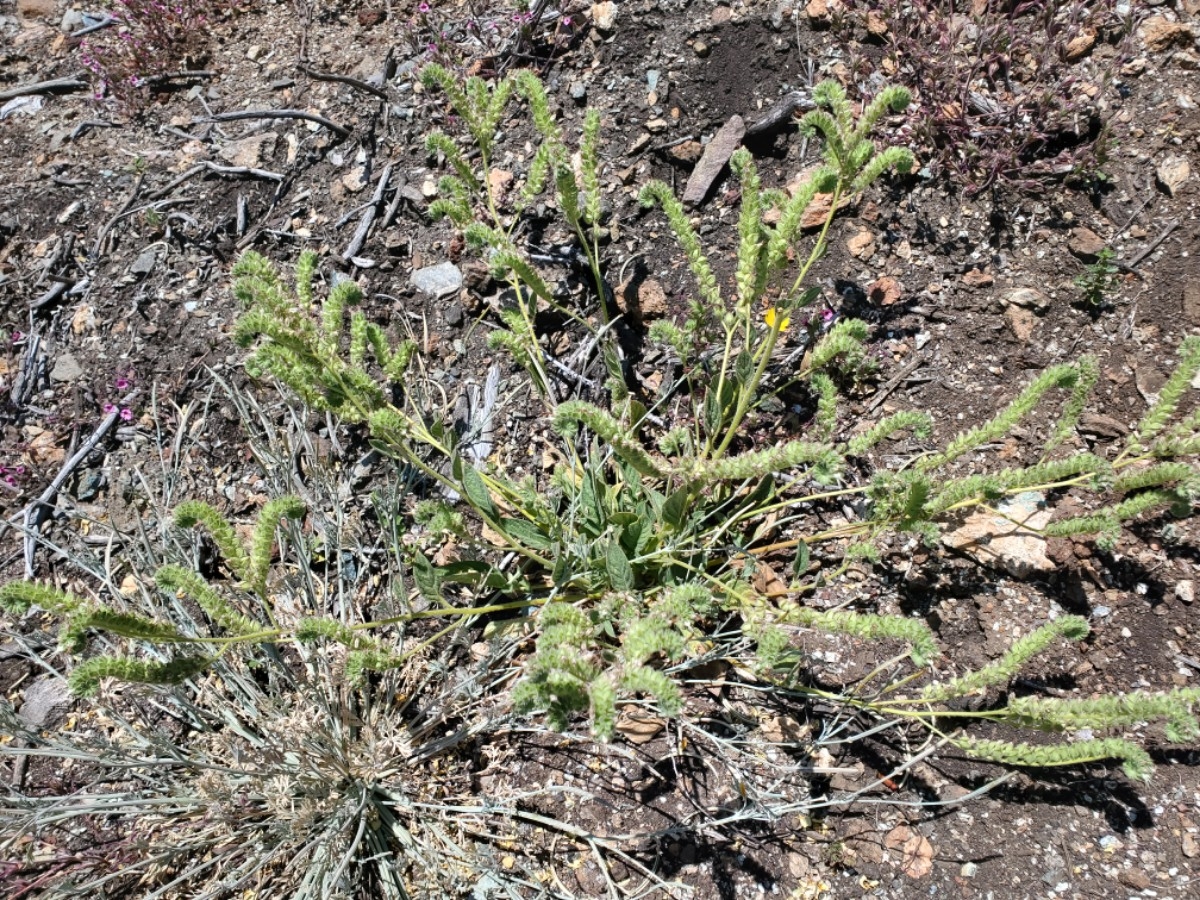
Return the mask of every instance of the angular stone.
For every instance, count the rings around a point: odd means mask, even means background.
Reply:
[[[823,226],[829,214],[833,198],[833,194],[817,193],[808,205],[801,219],[801,227],[805,230],[816,228]],[[838,206],[839,210],[849,204],[850,197],[843,197]]]
[[[1186,24],[1171,21],[1163,16],[1153,16],[1145,21],[1140,27],[1138,32],[1146,48],[1152,51],[1160,52],[1168,49],[1173,46],[1188,46],[1194,42],[1195,38],[1192,28]]]
[[[1004,312],[1005,318],[1015,337],[1023,343],[1027,343],[1037,325],[1037,317],[1031,310],[1017,306],[1007,306]]]
[[[668,312],[666,295],[661,285],[656,280],[648,280],[639,285],[637,297],[638,310],[643,320],[651,320],[665,317]]]
[[[24,697],[18,716],[31,728],[40,729],[52,726],[55,718],[64,715],[71,703],[71,694],[65,679],[46,675],[36,678],[25,690]]]
[[[666,152],[669,158],[678,162],[690,165],[695,165],[704,153],[704,147],[697,141],[693,140],[689,140],[668,149]]]
[[[1049,310],[1051,303],[1049,298],[1040,291],[1030,288],[1016,288],[1005,295],[1002,299],[1002,303],[1007,306],[1016,306],[1032,310],[1040,315]]]
[[[1065,50],[1065,55],[1068,62],[1075,62],[1087,55],[1095,45],[1097,36],[1095,31],[1089,29],[1079,34],[1067,43]]]
[[[721,128],[705,148],[703,155],[693,171],[684,192],[683,202],[694,206],[702,203],[733,154],[740,145],[745,133],[745,124],[740,116],[734,114]]]
[[[342,186],[349,192],[354,193],[360,191],[367,186],[366,172],[364,167],[358,166],[343,175],[341,179]]]
[[[1169,195],[1174,196],[1178,190],[1188,179],[1190,175],[1190,166],[1188,160],[1181,156],[1172,155],[1165,158],[1158,166],[1156,172],[1157,181],[1167,190]]]
[[[805,15],[811,25],[817,27],[823,26],[828,24],[830,20],[830,11],[827,0],[810,0],[805,9]]]
[[[272,152],[277,141],[277,135],[273,132],[265,132],[232,142],[218,149],[218,155],[232,165],[247,167],[256,167],[264,157]]]
[[[632,278],[619,285],[615,293],[617,303],[621,311],[639,323],[665,317],[669,309],[666,294],[659,282],[649,279],[636,283]]]
[[[847,248],[851,255],[858,259],[863,260],[869,259],[874,254],[875,246],[873,234],[869,229],[863,228],[858,233],[847,240]]]
[[[1200,281],[1190,280],[1184,285],[1182,300],[1183,313],[1189,324],[1200,327]]]
[[[1053,511],[1044,505],[1045,496],[1037,492],[1025,492],[998,505],[999,515],[984,511],[977,512],[968,517],[958,529],[943,536],[945,546],[960,550],[982,563],[1000,568],[1017,578],[1026,578],[1035,574],[1053,571],[1055,563],[1046,555],[1046,539],[1038,532],[1049,523]]]
[[[870,285],[868,289],[868,297],[873,304],[880,306],[887,306],[894,305],[902,296],[903,290],[901,285],[895,278],[888,276],[882,276]]]
[[[414,271],[411,277],[411,282],[416,289],[435,298],[457,292],[462,287],[463,279],[461,271],[452,262],[444,262],[439,264],[422,268]]]
[[[1120,421],[1112,417],[1096,413],[1085,413],[1081,417],[1077,430],[1084,435],[1104,441],[1115,440],[1124,436],[1128,433],[1128,427]]]
[[[1081,258],[1089,260],[1095,259],[1106,246],[1106,242],[1094,232],[1086,227],[1079,227],[1073,229],[1068,240],[1068,249],[1075,255]]]
[[[965,285],[972,288],[986,287],[992,285],[994,281],[994,277],[988,272],[977,269],[972,269],[963,275],[962,280]]]
[[[141,252],[129,269],[129,274],[138,277],[148,275],[156,267],[159,257],[157,248],[151,247]]]
[[[58,357],[50,373],[51,380],[59,382],[69,382],[80,378],[84,373],[82,368],[72,354],[65,353]]]
[[[609,0],[594,4],[591,9],[591,17],[593,25],[601,31],[610,31],[614,29],[618,10],[617,4]]]

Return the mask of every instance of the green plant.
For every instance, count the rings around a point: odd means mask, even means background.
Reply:
[[[54,588],[19,583],[0,588],[0,603],[17,615],[37,605],[62,619],[61,642],[83,658],[70,673],[72,687],[107,704],[106,678],[153,684],[203,736],[170,769],[188,778],[154,786],[153,798],[180,796],[208,771],[220,780],[176,807],[188,815],[227,817],[192,834],[193,857],[163,871],[183,884],[201,880],[204,853],[217,853],[236,887],[283,854],[301,854],[302,896],[351,891],[354,884],[403,897],[403,877],[380,860],[400,850],[407,866],[424,867],[453,841],[417,839],[437,812],[401,776],[413,754],[392,722],[432,668],[421,663],[485,616],[506,618],[487,627],[517,635],[503,646],[521,673],[506,702],[517,715],[545,714],[552,727],[567,729],[586,716],[598,738],[612,737],[621,708],[641,701],[687,725],[687,674],[714,659],[730,659],[768,691],[877,731],[924,732],[931,753],[942,745],[1003,764],[1057,767],[1117,758],[1134,778],[1150,772],[1146,753],[1125,735],[1035,744],[1021,732],[1125,729],[1140,721],[1163,721],[1171,739],[1196,734],[1196,691],[1054,700],[1008,696],[1009,681],[1059,641],[1085,639],[1086,622],[1063,616],[1021,639],[997,662],[954,675],[943,671],[937,638],[923,621],[860,608],[816,609],[804,602],[899,532],[931,542],[961,514],[1033,490],[1052,500],[1070,490],[1093,510],[1046,526],[1045,535],[1094,535],[1113,545],[1126,523],[1140,516],[1189,513],[1195,492],[1200,413],[1179,414],[1185,391],[1200,367],[1200,337],[1184,341],[1174,372],[1137,428],[1110,457],[1075,451],[1069,442],[1099,374],[1092,359],[1052,367],[1032,380],[993,418],[960,434],[938,436],[930,415],[907,409],[855,430],[845,423],[838,388],[862,374],[868,326],[843,319],[814,341],[797,372],[775,373],[772,360],[781,334],[820,294],[808,282],[842,197],[860,194],[887,171],[912,167],[907,151],[872,144],[872,126],[908,100],[904,90],[886,89],[858,117],[837,85],[821,85],[803,127],[825,141],[825,165],[793,198],[764,188],[748,152],[732,161],[742,194],[733,295],[725,296],[691,224],[666,185],[648,184],[642,198],[662,209],[698,286],[686,319],[651,330],[679,359],[681,375],[651,403],[627,382],[607,335],[515,243],[523,208],[553,181],[553,200],[585,252],[601,319],[605,297],[595,116],[589,117],[576,173],[536,80],[520,75],[498,84],[459,83],[435,68],[425,76],[462,114],[477,156],[443,135],[429,144],[449,165],[439,208],[498,269],[516,298],[499,345],[510,351],[547,405],[555,429],[547,437],[560,462],[548,477],[517,477],[469,452],[423,382],[412,342],[395,339],[357,307],[361,294],[349,281],[321,288],[316,254],[302,253],[291,285],[262,257],[249,253],[235,266],[235,293],[246,309],[235,330],[253,376],[274,378],[301,402],[362,430],[415,495],[412,539],[400,544],[397,502],[378,502],[379,536],[397,581],[364,607],[342,600],[372,586],[304,586],[315,561],[337,556],[337,540],[288,525],[286,535],[301,566],[271,566],[279,525],[321,512],[285,495],[267,504],[246,541],[218,510],[198,501],[175,504],[173,541],[198,528],[215,545],[229,579],[202,578],[186,552],[146,568],[156,573],[135,600],[88,598]],[[556,397],[536,329],[538,303],[549,304],[595,341],[610,376],[608,405]],[[496,128],[514,97],[525,98],[541,138],[518,198],[500,196],[489,176]],[[894,650],[874,672],[849,688],[821,688],[816,665],[795,643],[807,629]],[[772,446],[755,437],[767,403],[783,391],[813,413],[808,433]],[[984,454],[1020,427],[1041,438],[1039,456],[1030,465],[1001,469]],[[916,434],[933,448],[898,463],[871,457],[901,432]],[[231,858],[232,813],[217,803],[250,803],[253,836]],[[832,193],[831,211],[813,240],[800,233],[802,215],[818,191]],[[860,518],[822,527],[817,519],[853,497],[862,501]],[[34,804],[18,818],[20,831],[45,829],[47,806]],[[981,739],[970,726],[981,721],[1012,729],[1015,740]],[[143,737],[130,768],[167,752]],[[435,565],[433,550],[451,537],[458,559]],[[131,815],[151,807],[141,793],[120,807]],[[446,687],[446,717],[465,708]],[[264,469],[292,472],[291,454]],[[410,583],[424,606],[406,606]],[[786,581],[774,568],[792,562]],[[487,684],[510,685],[507,672]]]
[[[1121,269],[1115,264],[1116,256],[1112,248],[1106,247],[1099,252],[1095,261],[1086,267],[1084,273],[1076,277],[1073,283],[1083,294],[1084,298],[1088,304],[1096,307],[1105,305],[1111,292],[1119,286]]]
[[[579,399],[554,403],[534,328],[535,299],[557,306],[579,327],[592,328],[580,314],[560,305],[549,281],[511,240],[525,203],[552,180],[557,204],[587,255],[600,298],[603,283],[595,154],[596,118],[586,120],[580,174],[564,165],[565,150],[539,84],[528,74],[494,86],[469,81],[462,87],[442,70],[431,67],[424,79],[447,95],[479,150],[477,167],[450,138],[434,134],[429,142],[455,173],[443,179],[439,207],[503,273],[519,303],[499,344],[509,349],[550,405],[564,460],[546,486],[464,460],[440,420],[415,402],[419,386],[406,378],[402,392],[357,388],[360,374],[328,387],[329,374],[344,371],[342,339],[335,337],[344,310],[334,293],[325,302],[320,333],[304,323],[268,332],[252,291],[238,290],[252,305],[239,333],[244,342],[260,339],[251,367],[286,340],[311,364],[278,371],[299,395],[331,408],[350,407],[378,445],[464,500],[487,527],[479,537],[440,500],[426,502],[423,517],[472,547],[471,559],[439,568],[414,558],[414,574],[428,596],[445,603],[445,590],[498,591],[505,606],[542,607],[536,648],[513,700],[518,711],[546,710],[554,727],[567,727],[572,713],[588,712],[598,736],[611,735],[616,706],[643,694],[674,713],[682,697],[669,676],[706,651],[706,624],[718,616],[738,621],[759,646],[758,670],[778,673],[796,690],[798,668],[786,637],[796,628],[813,628],[863,639],[904,641],[917,676],[939,656],[933,633],[918,621],[857,611],[821,612],[803,606],[803,594],[831,581],[858,558],[871,559],[887,534],[910,532],[931,543],[957,514],[1021,492],[1073,490],[1118,498],[1090,514],[1056,522],[1044,530],[1049,535],[1095,534],[1112,544],[1125,521],[1162,509],[1188,513],[1196,479],[1190,459],[1200,447],[1195,414],[1167,429],[1200,362],[1200,339],[1185,340],[1178,368],[1142,424],[1115,459],[1064,450],[1099,374],[1092,360],[1052,367],[1033,380],[995,417],[897,468],[880,467],[870,481],[849,482],[852,464],[901,431],[929,438],[933,420],[919,411],[900,411],[849,438],[840,436],[837,388],[840,373],[858,373],[868,328],[852,319],[838,322],[812,346],[804,368],[781,387],[767,377],[779,334],[819,293],[806,285],[809,270],[824,251],[833,211],[794,270],[802,214],[818,191],[833,194],[832,210],[891,169],[909,170],[912,156],[900,148],[876,149],[870,131],[887,110],[904,109],[907,92],[891,87],[874,98],[856,120],[843,89],[829,82],[814,90],[815,109],[801,125],[826,143],[825,165],[791,198],[763,189],[749,153],[738,151],[731,165],[743,188],[734,297],[725,298],[687,217],[665,184],[650,184],[642,192],[644,203],[661,206],[697,282],[697,294],[683,323],[658,322],[649,334],[676,352],[684,374],[660,398],[689,412],[659,426],[614,369],[608,409]],[[932,687],[900,706],[932,730],[948,713],[943,704],[967,693],[1002,686],[1056,635],[1081,637],[1079,624],[1067,618],[1017,644],[1003,661]],[[509,99],[526,97],[542,142],[534,153],[522,192],[505,213],[487,176],[494,132]],[[962,475],[960,460],[1003,438],[1056,396],[1062,398],[1037,463]],[[808,389],[815,415],[811,437],[764,448],[747,441],[747,424],[773,392],[798,386]],[[859,521],[781,541],[767,539],[779,522],[803,526],[807,508],[858,493],[869,500],[868,513]],[[765,559],[794,550],[796,576],[784,591],[762,591],[755,581]],[[841,565],[805,580],[812,547],[841,546]],[[245,271],[270,288],[269,305],[289,308],[282,284],[257,261]],[[1110,740],[1085,751],[1053,750],[1062,765],[1120,747]],[[883,716],[895,705],[840,696],[841,701]],[[979,755],[1015,760],[1039,753],[988,747]],[[497,551],[516,553],[516,570],[496,567]],[[1023,723],[1002,708],[969,715]],[[301,298],[311,302],[311,260],[300,280]],[[1131,772],[1145,773],[1140,757],[1123,753]],[[970,750],[972,737],[946,737]]]

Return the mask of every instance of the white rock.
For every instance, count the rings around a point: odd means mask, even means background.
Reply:
[[[457,292],[462,286],[463,278],[461,271],[453,263],[445,262],[439,264],[422,268],[413,272],[411,279],[412,285],[419,290],[436,298]]]
[[[1000,568],[1017,578],[1026,578],[1035,574],[1053,572],[1054,564],[1046,555],[1046,540],[1038,532],[1048,523],[1053,512],[1044,505],[1045,495],[1035,492],[1025,492],[996,506],[1001,515],[981,510],[969,516],[958,529],[943,536],[945,546],[960,550],[982,563]]]

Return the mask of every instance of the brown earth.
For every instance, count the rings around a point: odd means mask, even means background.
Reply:
[[[235,409],[212,396],[212,373],[245,384],[229,331],[238,311],[229,290],[229,266],[248,247],[287,265],[306,247],[361,282],[371,316],[423,335],[430,375],[450,388],[482,380],[495,359],[481,338],[493,324],[485,285],[447,227],[425,216],[435,172],[421,138],[446,110],[418,88],[413,71],[427,58],[408,3],[311,8],[264,3],[222,18],[213,28],[208,77],[174,82],[135,117],[79,94],[43,95],[41,108],[0,121],[0,324],[9,347],[0,361],[6,399],[37,336],[42,370],[35,393],[4,409],[0,463],[17,476],[0,494],[5,519],[25,508],[124,393],[132,414],[69,479],[46,534],[62,544],[79,538],[81,522],[106,522],[127,533],[143,511],[131,498],[190,408],[205,407],[203,449],[178,465],[174,496],[218,501],[235,516],[250,515],[246,486],[254,477]],[[895,739],[861,740],[814,764],[833,774],[798,774],[813,725],[786,696],[767,709],[753,688],[709,672],[710,686],[689,697],[688,724],[598,746],[580,728],[568,735],[503,731],[479,736],[458,764],[476,795],[505,798],[553,785],[524,808],[599,834],[620,837],[633,860],[677,885],[677,896],[1080,897],[1197,896],[1198,750],[1148,735],[1158,774],[1143,786],[1106,767],[1018,773],[982,797],[956,802],[1004,772],[949,752],[929,758],[895,781],[885,778],[914,749]],[[1101,450],[1137,420],[1169,373],[1180,339],[1200,329],[1198,183],[1194,175],[1169,191],[1155,174],[1167,157],[1195,158],[1199,139],[1194,42],[1153,33],[1139,39],[1132,67],[1104,90],[1114,147],[1100,182],[1030,194],[1001,186],[969,199],[948,177],[922,176],[878,186],[837,219],[814,279],[839,313],[868,320],[879,376],[846,410],[848,420],[910,406],[933,413],[939,440],[989,418],[1038,370],[1093,353],[1102,367],[1094,418],[1078,439]],[[564,10],[575,22],[563,39],[529,47],[569,130],[577,127],[585,102],[603,112],[602,174],[613,208],[606,264],[661,287],[654,302],[674,315],[694,288],[660,217],[637,207],[636,190],[652,176],[682,189],[703,142],[735,114],[752,123],[785,92],[835,71],[848,51],[797,6],[632,1],[619,3],[611,30],[592,29],[586,8]],[[813,604],[833,607],[851,598],[929,621],[957,669],[985,664],[1044,620],[1065,612],[1091,617],[1093,636],[1028,672],[1022,690],[1093,693],[1193,685],[1200,671],[1194,583],[1200,570],[1200,539],[1194,523],[1152,521],[1126,528],[1118,552],[1106,555],[1087,542],[1050,542],[1050,569],[1021,580],[961,554],[896,539],[874,576],[864,570],[816,593]],[[60,32],[61,3],[0,5],[0,90],[78,72],[75,43]],[[1153,250],[1121,276],[1104,308],[1080,303],[1081,228],[1089,229],[1126,261]],[[605,896],[610,886],[584,844],[565,852],[519,822],[514,828],[529,855],[556,854],[561,888],[581,896]],[[729,277],[736,246],[737,193],[720,182],[695,214],[721,278]],[[812,634],[806,646],[823,685],[845,685],[874,668],[876,648]],[[792,128],[751,144],[768,186],[781,187],[818,155]],[[395,222],[374,230],[352,263],[341,256],[385,165],[405,191]],[[349,130],[349,138],[295,120],[193,121],[242,107],[312,109]],[[431,299],[411,287],[411,271],[452,259],[469,275],[460,294]],[[522,461],[526,438],[545,429],[511,410],[496,437],[500,458]],[[392,62],[386,102],[348,84],[317,80],[296,66],[303,52],[311,68],[366,80]],[[278,172],[281,181],[203,172],[174,181],[201,160]],[[0,685],[16,704],[34,668],[10,658],[0,664]],[[27,773],[26,790],[66,792],[79,784],[41,765]],[[0,551],[5,577],[22,577],[21,535],[10,530]],[[1200,32],[1195,4],[1166,2],[1153,12]],[[35,571],[82,576],[43,547]],[[496,166],[511,169],[523,126],[514,120],[506,145]],[[618,858],[609,876],[623,886],[640,874]],[[1020,461],[1030,452],[1014,441],[998,457]],[[440,11],[452,26],[468,18],[466,6]],[[41,303],[58,279],[71,290]],[[788,423],[763,423],[763,434],[782,434]],[[871,397],[884,384],[893,392],[878,406]],[[1080,68],[1107,65],[1087,55]]]

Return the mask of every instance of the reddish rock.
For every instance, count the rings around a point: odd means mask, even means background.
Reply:
[[[1095,44],[1097,35],[1095,31],[1089,30],[1078,35],[1067,43],[1065,50],[1066,61],[1073,62],[1077,61],[1085,56],[1091,51]]]
[[[1074,255],[1087,260],[1095,259],[1106,246],[1106,242],[1094,232],[1086,227],[1081,227],[1073,229],[1068,240],[1068,248]]]
[[[873,235],[869,229],[864,228],[847,240],[847,248],[852,256],[861,260],[869,259],[874,254],[875,246]]]
[[[1160,52],[1169,49],[1174,46],[1189,46],[1195,42],[1195,36],[1190,25],[1171,21],[1163,16],[1153,16],[1145,21],[1139,29],[1139,34],[1146,48],[1152,51]]]
[[[1036,315],[1028,309],[1014,305],[1006,308],[1004,312],[1005,318],[1015,337],[1023,343],[1027,343],[1038,322]]]
[[[875,281],[868,289],[868,295],[871,302],[881,306],[891,306],[901,299],[903,291],[902,286],[896,279],[889,276],[883,276]]]
[[[670,148],[666,152],[668,157],[678,162],[694,166],[700,159],[704,152],[704,147],[698,141],[690,140]]]

